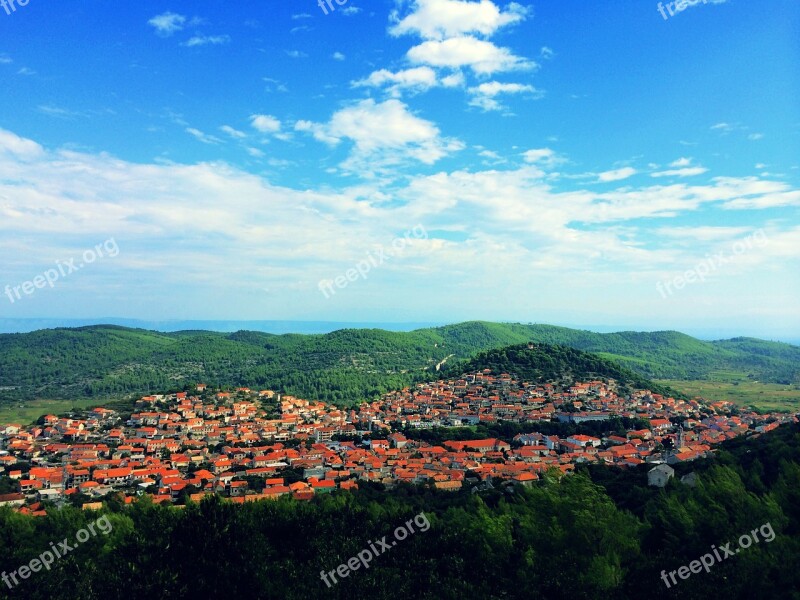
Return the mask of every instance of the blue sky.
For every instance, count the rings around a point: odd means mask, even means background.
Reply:
[[[795,0],[773,0],[767,5],[737,0],[700,2],[664,19],[655,1],[593,3],[565,0],[528,3],[446,0],[350,0],[325,11],[315,1],[123,3],[31,1],[8,12],[0,7],[0,288],[0,317],[390,321],[510,320],[654,329],[715,330],[796,339],[800,328],[800,217],[800,6]],[[24,284],[112,239],[118,249],[47,285],[22,288]]]

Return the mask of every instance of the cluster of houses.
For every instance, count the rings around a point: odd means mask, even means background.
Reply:
[[[398,482],[427,483],[441,490],[459,490],[465,485],[485,486],[497,479],[531,485],[552,468],[567,473],[580,463],[599,463],[627,467],[650,462],[662,469],[651,476],[651,485],[666,484],[672,464],[706,456],[715,444],[737,436],[760,434],[798,417],[784,414],[732,413],[733,405],[725,402],[710,404],[665,397],[643,389],[621,395],[615,381],[591,381],[566,387],[522,382],[507,374],[496,375],[486,370],[455,379],[420,384],[348,410],[265,390],[216,391],[201,384],[194,391],[142,397],[127,421],[112,409],[96,408],[77,416],[45,416],[36,426],[0,425],[0,475],[18,481],[19,493],[0,495],[0,505],[11,505],[18,511],[41,515],[46,503],[64,503],[74,495],[87,507],[96,507],[107,494],[120,493],[127,503],[144,494],[159,503],[181,504],[208,494],[221,494],[236,502],[292,497],[302,500],[338,489],[355,489],[366,480],[391,486]],[[408,431],[436,427],[456,427],[503,421],[530,424],[530,432],[509,440],[483,439],[444,442],[437,446],[412,439]],[[536,432],[536,423],[603,421],[615,416],[643,419],[649,426],[619,435],[559,437]]]

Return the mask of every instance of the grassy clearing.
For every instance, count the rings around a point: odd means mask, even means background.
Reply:
[[[0,407],[0,424],[6,424],[13,423],[25,425],[34,422],[41,416],[48,414],[61,414],[69,411],[74,408],[85,408],[99,404],[101,401],[97,399],[81,399],[77,400],[39,400],[18,402]]]
[[[687,380],[659,380],[660,383],[670,386],[692,397],[700,396],[709,401],[718,401],[725,400],[733,402],[740,406],[751,406],[764,411],[779,411],[796,413],[800,412],[800,385],[790,385],[768,384],[746,380],[737,380],[727,377],[725,381]]]

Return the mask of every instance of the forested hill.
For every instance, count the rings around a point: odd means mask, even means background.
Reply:
[[[474,357],[478,352],[535,341],[566,346],[600,354],[648,378],[705,379],[721,371],[734,371],[761,381],[800,382],[800,347],[746,338],[717,342],[704,342],[676,332],[601,334],[552,326],[472,322],[408,332],[391,332],[373,329],[343,330],[323,335],[276,335],[254,332],[220,333],[201,331],[163,333],[113,326],[44,330],[30,333],[0,335],[0,401],[92,397],[104,400],[116,396],[174,390],[199,381],[220,386],[242,385],[274,388],[305,397],[340,403],[351,403],[436,376],[436,365],[447,359],[447,365]]]
[[[451,367],[446,374],[454,377],[461,372],[472,372],[490,369],[496,374],[507,373],[515,376],[520,380],[534,382],[557,382],[567,385],[577,382],[584,382],[596,379],[613,379],[624,389],[648,389],[655,392],[676,397],[680,396],[679,392],[657,384],[632,371],[598,355],[559,345],[532,343],[491,350],[480,354],[464,363]]]
[[[800,383],[800,346],[745,337],[713,342],[703,341],[676,331],[599,333],[548,325],[531,325],[470,322],[447,327],[448,334],[462,340],[474,339],[483,340],[494,336],[503,337],[506,343],[495,345],[495,347],[524,343],[530,341],[563,345],[589,352],[598,353],[650,378],[665,379],[706,379],[718,372],[729,371],[739,372],[762,382],[785,383]]]

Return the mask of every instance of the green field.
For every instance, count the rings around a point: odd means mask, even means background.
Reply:
[[[692,397],[700,396],[711,402],[726,400],[743,407],[750,406],[763,411],[782,411],[796,413],[800,412],[800,385],[784,385],[769,383],[763,383],[746,380],[738,381],[731,377],[726,377],[721,381],[663,379],[658,382],[672,387]]]
[[[97,399],[79,399],[77,400],[37,400],[18,402],[0,407],[0,425],[12,423],[26,425],[34,422],[41,416],[48,414],[54,414],[59,415],[69,411],[74,408],[86,408],[103,402]]]

